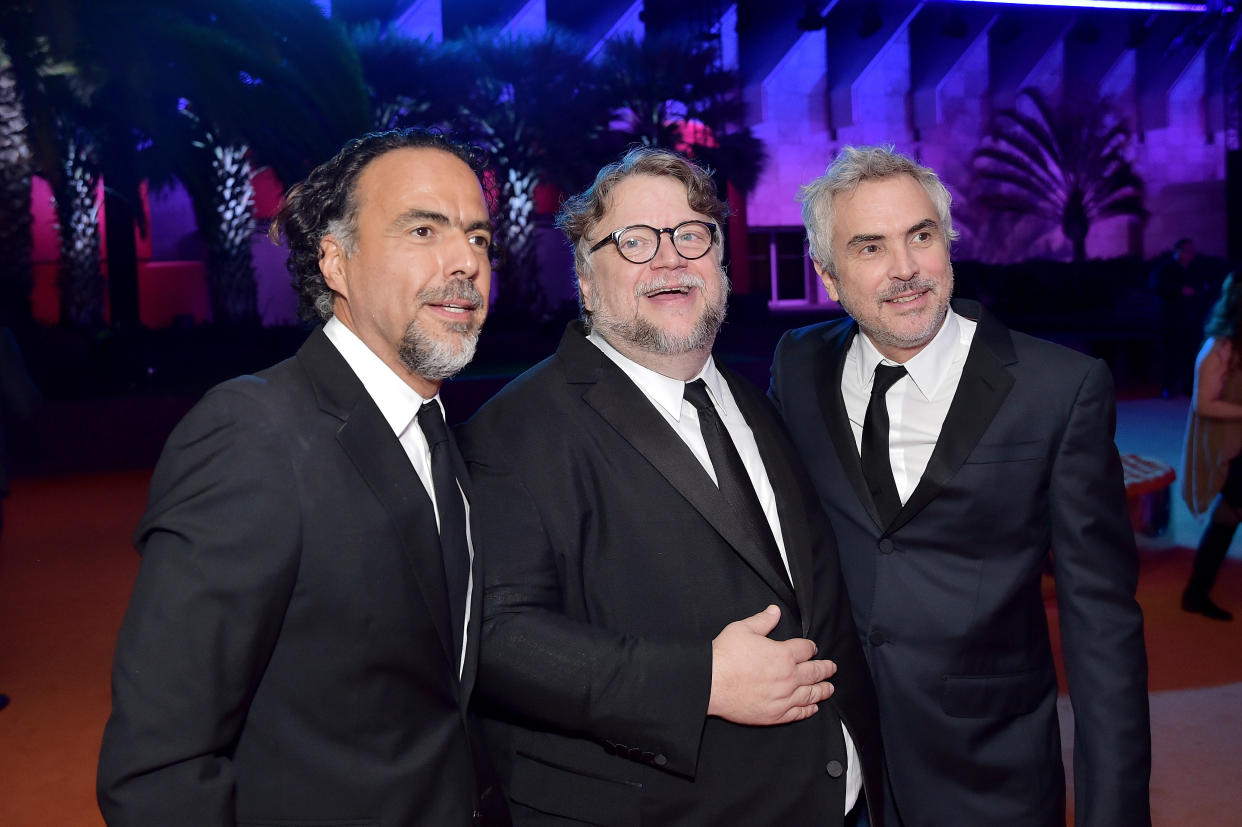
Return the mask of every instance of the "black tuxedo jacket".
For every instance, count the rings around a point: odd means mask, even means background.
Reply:
[[[806,463],[836,533],[854,616],[877,688],[891,788],[889,820],[907,825],[1063,825],[1064,783],[1056,711],[1056,682],[1040,579],[1051,548],[1063,649],[1075,719],[1076,824],[1127,827],[1147,824],[1150,747],[1142,617],[1135,599],[1137,560],[1113,434],[1115,410],[1111,379],[1104,362],[1009,330],[974,302],[954,302],[956,311],[979,322],[955,397],[922,480],[891,524],[881,526],[862,475],[860,459],[840,391],[844,357],[858,327],[850,318],[788,332],[777,347],[770,391]]]
[[[293,358],[259,374],[235,379],[210,391],[171,434],[152,479],[148,508],[135,534],[143,560],[115,653],[112,714],[105,731],[98,777],[100,807],[111,825],[352,824],[365,825],[470,825],[477,797],[466,709],[476,673],[480,599],[471,609],[465,672],[458,680],[458,653],[452,649],[448,601],[433,506],[392,430],[343,358],[319,328]]]
[[[872,690],[845,598],[833,538],[791,444],[763,395],[733,373],[722,370],[754,435],[776,493],[795,591],[747,539],[748,532],[692,453],[632,381],[572,324],[555,355],[516,379],[482,409],[458,434],[474,485],[475,542],[487,557],[480,689],[501,719],[493,749],[517,823],[672,824],[839,824],[843,813],[845,751],[839,722],[844,719],[858,748],[867,785],[882,778]],[[776,603],[783,611],[773,639],[806,636],[839,665],[833,698],[806,721],[777,727],[743,727],[706,715],[711,681],[711,641],[724,626]]]

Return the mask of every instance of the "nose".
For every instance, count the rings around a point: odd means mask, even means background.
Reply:
[[[657,235],[659,242],[656,254],[651,263],[652,267],[675,268],[685,266],[687,261],[680,253],[673,242],[673,230],[658,230]],[[667,239],[663,238],[667,234]]]
[[[910,279],[917,273],[918,267],[914,254],[907,245],[899,244],[893,248],[893,253],[890,263],[890,277],[904,281]]]
[[[458,233],[450,244],[450,248],[446,255],[448,277],[473,280],[478,276],[482,266],[478,248],[473,245],[469,237],[464,233]]]

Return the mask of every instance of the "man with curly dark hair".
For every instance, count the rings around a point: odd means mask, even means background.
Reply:
[[[267,370],[216,386],[170,436],[152,481],[149,505],[135,535],[143,560],[117,646],[113,674],[113,710],[104,735],[98,778],[99,805],[109,824],[348,823],[386,825],[482,823],[504,818],[503,803],[490,789],[467,709],[475,677],[479,631],[479,573],[468,534],[469,486],[438,397],[440,384],[470,361],[487,308],[492,230],[473,152],[434,132],[401,130],[356,138],[289,192],[272,231],[289,239],[289,265],[304,317],[324,320],[294,357]]]

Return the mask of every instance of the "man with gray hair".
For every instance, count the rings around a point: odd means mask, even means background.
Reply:
[[[98,802],[109,825],[364,824],[392,827],[504,822],[503,798],[485,783],[487,765],[468,713],[480,637],[479,561],[467,532],[469,486],[437,396],[442,382],[470,361],[488,305],[491,227],[472,150],[431,131],[405,130],[365,135],[350,142],[288,193],[274,227],[289,239],[289,263],[304,317],[323,320],[294,357],[252,376],[236,378],[211,390],[170,435],[152,480],[148,507],[135,536],[143,560],[114,655],[112,714],[105,731],[98,770]]]
[[[891,825],[1064,825],[1065,791],[1056,708],[1057,686],[1041,582],[1051,551],[1065,668],[1075,716],[1075,822],[1082,827],[1149,825],[1150,742],[1142,618],[1136,599],[1137,558],[1113,433],[1115,409],[1111,377],[1104,362],[1007,329],[977,303],[952,299],[950,195],[933,171],[886,147],[849,147],[800,194],[813,263],[829,295],[850,317],[787,332],[776,349],[770,392],[810,470],[817,492],[834,525],[853,613],[878,694],[888,773],[884,809]]]
[[[488,559],[479,689],[497,723],[488,734],[516,823],[840,825],[865,785],[877,802],[882,775],[873,693],[841,584],[835,543],[798,456],[763,394],[711,357],[728,290],[721,263],[724,208],[707,173],[671,151],[637,148],[600,172],[591,188],[565,202],[559,221],[573,245],[583,319],[570,325],[556,353],[514,381],[465,425],[458,437],[471,471],[475,506],[487,517],[475,526],[475,542]]]

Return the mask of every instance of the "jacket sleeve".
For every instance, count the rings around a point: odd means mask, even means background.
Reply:
[[[1074,769],[1076,822],[1085,827],[1150,824],[1149,787],[1151,757],[1146,658],[1141,611],[1135,597],[1139,564],[1126,504],[1121,464],[1114,444],[1115,404],[1111,378],[1103,361],[1096,361],[1081,383],[1052,465],[1051,486],[1053,559],[1063,652],[1075,721]]]
[[[282,447],[285,437],[275,417],[245,391],[248,378],[214,390],[173,430],[153,476],[147,510],[134,537],[143,560],[117,643],[112,676],[113,709],[104,734],[97,777],[99,806],[109,825],[230,825],[234,823],[234,775],[231,757],[252,698],[272,649],[295,581],[299,546],[299,484]]]
[[[667,640],[621,634],[593,622],[563,581],[566,556],[589,556],[588,531],[569,531],[581,538],[575,547],[558,546],[543,523],[550,512],[558,519],[586,523],[594,518],[590,513],[570,514],[568,503],[553,503],[554,492],[530,490],[505,454],[502,440],[487,435],[473,422],[463,431],[462,448],[469,465],[473,489],[472,532],[477,550],[483,554],[485,574],[484,614],[478,686],[481,694],[517,719],[606,743],[619,754],[689,776],[694,775],[711,685],[711,646],[709,641]]]

